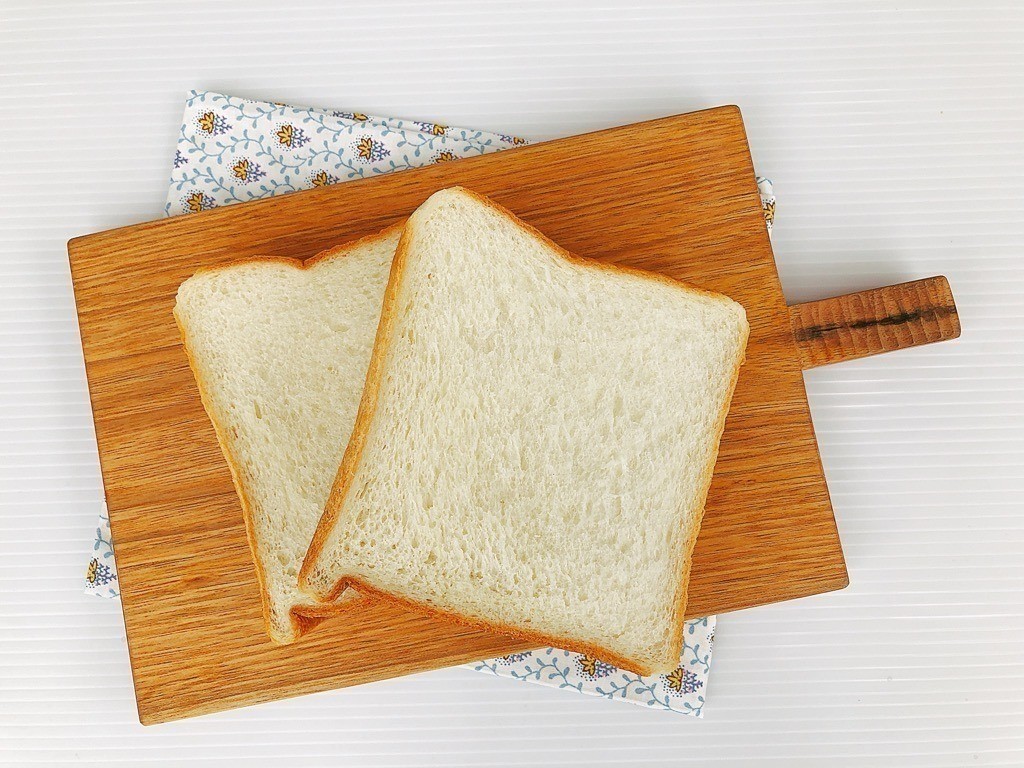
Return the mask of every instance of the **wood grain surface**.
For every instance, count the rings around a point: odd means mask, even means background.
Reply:
[[[470,661],[523,649],[522,643],[484,632],[469,630],[387,606],[356,606],[347,614],[325,622],[293,646],[275,647],[264,632],[257,587],[237,498],[181,347],[171,312],[177,287],[198,268],[249,255],[303,257],[402,220],[435,190],[458,183],[493,198],[563,246],[583,256],[655,271],[724,293],[744,304],[751,327],[750,344],[729,417],[694,559],[687,614],[696,617],[845,587],[847,575],[808,411],[798,351],[769,245],[739,109],[723,107],[168,220],[73,239],[69,250],[107,500],[116,548],[123,609],[141,721],[151,723]]]
[[[806,369],[914,346],[957,338],[960,334],[959,318],[949,284],[945,277],[937,276],[920,280],[790,306],[789,310],[793,333],[799,349],[802,366]]]

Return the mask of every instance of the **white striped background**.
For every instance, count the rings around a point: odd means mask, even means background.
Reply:
[[[1012,2],[709,2],[696,5],[642,0],[474,2],[172,2],[0,0],[0,679],[0,764],[247,765],[499,766],[518,765],[1018,766],[1024,764],[1024,333],[1024,195],[1024,11]],[[82,572],[102,494],[64,246],[70,236],[159,216],[185,91],[194,87],[264,98],[444,121],[542,139],[726,102],[742,105],[758,171],[774,179],[780,200],[774,242],[787,297],[798,301],[940,273],[950,277],[965,328],[961,340],[807,373],[807,386],[853,583],[845,592],[721,617],[705,721],[449,670],[147,729],[137,725],[119,607],[81,594]]]

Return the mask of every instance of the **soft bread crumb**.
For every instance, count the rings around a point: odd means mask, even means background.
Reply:
[[[408,221],[399,250],[377,346],[377,388],[368,385],[357,429],[302,572],[302,585],[320,596],[347,582],[437,611],[458,621],[479,624],[567,648],[588,651],[642,673],[669,670],[678,663],[687,574],[726,413],[749,332],[742,306],[725,297],[695,290],[670,280],[597,265],[571,257],[497,206],[461,189],[434,194]]]

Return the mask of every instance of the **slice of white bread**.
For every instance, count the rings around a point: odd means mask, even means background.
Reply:
[[[300,573],[300,587],[327,601],[347,586],[465,623],[592,655],[643,675],[678,665],[689,567],[728,407],[744,355],[748,329],[743,307],[723,296],[697,290],[665,277],[603,265],[574,257],[488,199],[456,187],[433,194],[408,220],[396,255],[357,422],[324,513]]]
[[[284,259],[251,259],[201,271],[180,285],[174,312],[205,409],[212,421],[241,501],[249,540],[259,579],[268,633],[278,643],[292,642],[321,617],[336,611],[339,605],[322,606],[298,591],[297,574],[326,501],[353,426],[366,377],[388,275],[402,228],[396,226],[369,238],[325,252],[306,262]],[[340,596],[339,603],[351,602],[354,592]]]

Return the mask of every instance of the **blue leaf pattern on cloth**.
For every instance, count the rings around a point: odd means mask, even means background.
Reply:
[[[97,524],[92,553],[86,569],[86,593],[108,598],[118,597],[119,593],[116,570],[107,510],[105,504]]]
[[[192,213],[230,204],[250,201],[308,188],[482,154],[527,143],[518,137],[427,122],[377,117],[358,112],[312,109],[239,98],[217,93],[193,91],[188,95],[176,150],[165,213],[169,215]]]

